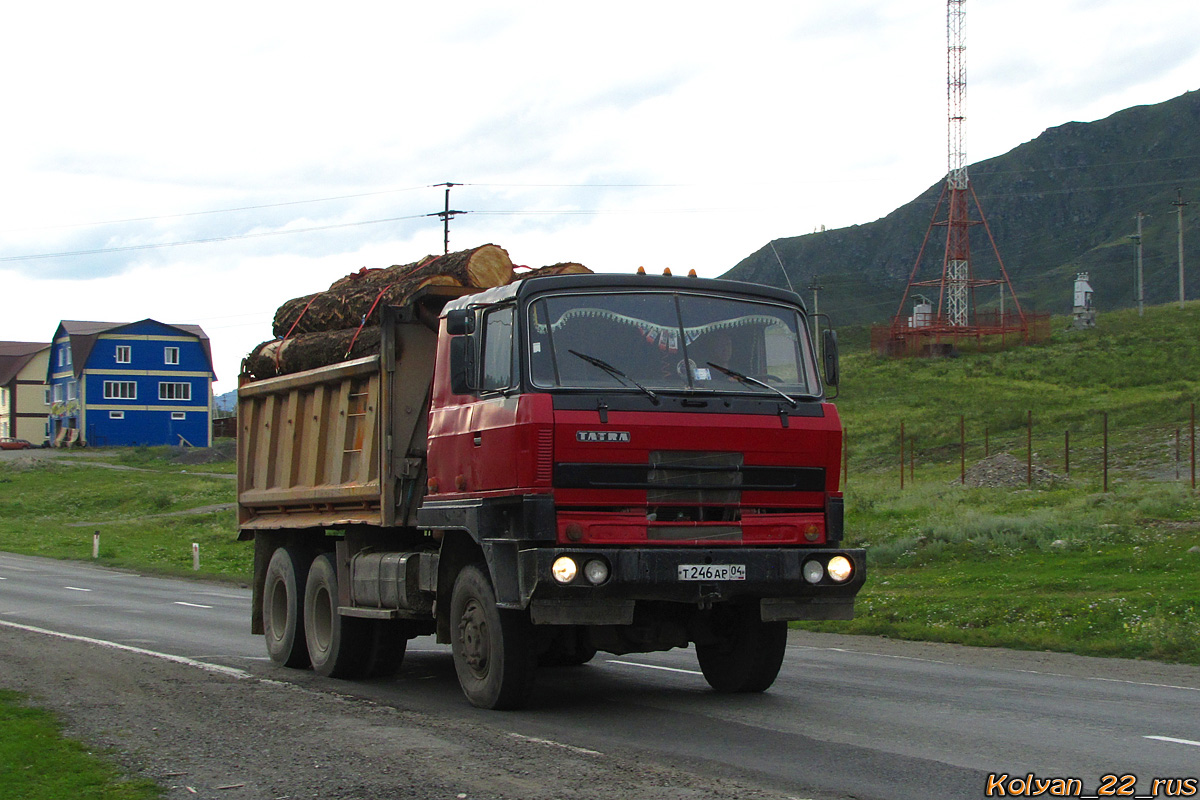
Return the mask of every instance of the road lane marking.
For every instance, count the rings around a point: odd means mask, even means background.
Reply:
[[[150,656],[175,663],[199,668],[209,672],[240,679],[253,679],[253,675],[243,670],[199,661],[193,659],[131,646],[109,641],[86,637],[0,620],[0,626],[104,647],[140,655]]]
[[[1143,736],[1143,738],[1171,743],[1175,743],[1197,747],[1200,747],[1200,741],[1196,741],[1178,738],[1153,735]]]
[[[69,586],[62,587],[68,590],[82,592],[92,592],[92,589],[84,588]]]
[[[214,606],[197,604],[186,602],[181,601],[177,601],[173,604],[187,607],[205,609],[212,609]]]
[[[507,733],[512,738],[532,743],[559,748],[578,754],[597,756],[603,755],[601,752],[589,749],[566,744],[551,740],[523,735],[512,732]]]
[[[645,664],[620,660],[608,659],[606,663],[657,670],[686,674],[693,675],[704,675],[700,671]]]

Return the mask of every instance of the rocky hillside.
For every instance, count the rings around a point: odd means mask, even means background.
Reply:
[[[1097,122],[1062,124],[1001,156],[969,166],[973,187],[1023,307],[1054,313],[1069,313],[1074,273],[1088,270],[1100,310],[1134,305],[1136,249],[1129,237],[1135,232],[1137,211],[1148,215],[1143,224],[1146,303],[1162,303],[1178,297],[1176,188],[1192,203],[1184,209],[1185,262],[1200,265],[1200,239],[1196,239],[1200,207],[1200,91],[1193,91],[1163,103],[1127,109]],[[894,315],[924,239],[944,182],[942,178],[910,203],[875,222],[773,241],[794,287],[806,287],[816,276],[823,287],[819,305],[838,325],[887,321]],[[786,283],[771,247],[766,245],[723,276],[784,287]],[[973,268],[977,277],[1000,276],[982,225],[971,230]],[[945,229],[935,227],[918,274],[928,279],[940,274]],[[994,291],[976,298],[980,307],[997,306],[1000,296]],[[1200,297],[1200,268],[1189,281],[1188,297]]]

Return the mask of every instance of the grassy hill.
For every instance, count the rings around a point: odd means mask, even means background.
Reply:
[[[845,490],[850,543],[868,547],[870,576],[858,620],[818,626],[824,629],[968,643],[1200,662],[1200,500],[1191,488],[1191,412],[1200,394],[1200,302],[1171,306],[1101,314],[1096,331],[1068,331],[1063,318],[1048,343],[996,353],[962,353],[959,358],[888,360],[860,350],[844,355],[842,397],[837,401],[846,427],[850,469]],[[900,488],[900,422],[906,437],[904,489]],[[1036,481],[1027,484],[1030,437]],[[960,442],[964,439],[968,481],[963,484]],[[1104,457],[1106,414],[1108,451],[1107,492]]]
[[[969,174],[1000,253],[1024,309],[1058,314],[1070,312],[1073,277],[1077,271],[1089,271],[1097,305],[1108,309],[1135,305],[1135,250],[1129,237],[1136,229],[1135,214],[1146,213],[1143,232],[1146,302],[1161,303],[1178,297],[1176,191],[1192,202],[1184,210],[1185,239],[1200,221],[1200,138],[1193,134],[1200,122],[1200,90],[1161,103],[1131,108],[1092,123],[1070,122],[1052,129],[1003,155],[970,165]],[[932,176],[934,184],[914,200],[875,222],[800,236],[780,238],[737,263],[724,277],[786,287],[785,270],[793,286],[805,287],[817,276],[824,287],[819,306],[840,325],[888,322],[897,311],[944,183],[943,176]],[[998,278],[1000,273],[984,230],[977,225],[971,232],[973,272],[979,278]],[[928,280],[940,274],[945,232],[940,228],[933,233],[917,274]],[[999,305],[999,292],[988,290],[976,298],[980,309]]]

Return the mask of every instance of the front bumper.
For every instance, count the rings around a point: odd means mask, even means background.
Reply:
[[[703,606],[734,600],[762,600],[763,619],[846,619],[852,616],[853,600],[867,578],[864,549],[819,548],[530,548],[520,553],[521,595],[529,604],[535,622],[545,624],[629,624],[637,601],[661,601]],[[849,579],[839,584],[826,576],[812,584],[803,577],[804,564],[815,559],[825,564],[835,555],[845,556],[855,567]],[[746,567],[744,580],[680,580],[680,565],[737,565]],[[561,555],[573,558],[580,568],[574,580],[567,584],[557,582],[550,568]],[[609,578],[597,586],[585,578],[583,566],[592,559],[601,559],[609,566]]]

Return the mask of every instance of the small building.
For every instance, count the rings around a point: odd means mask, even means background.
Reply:
[[[47,417],[49,409],[49,397],[46,378],[50,344],[42,342],[0,342],[0,438],[10,437],[28,440],[35,445],[41,445],[47,438]]]
[[[210,341],[200,326],[164,324],[150,318],[138,322],[124,323],[63,320],[57,328],[49,354],[48,379],[50,393],[49,436],[53,445],[89,444],[98,446],[171,445],[211,446],[211,420],[213,369]]]
[[[1079,329],[1095,328],[1096,323],[1096,311],[1093,305],[1093,290],[1089,281],[1089,273],[1079,272],[1076,277],[1074,285],[1072,319],[1072,327]]]

